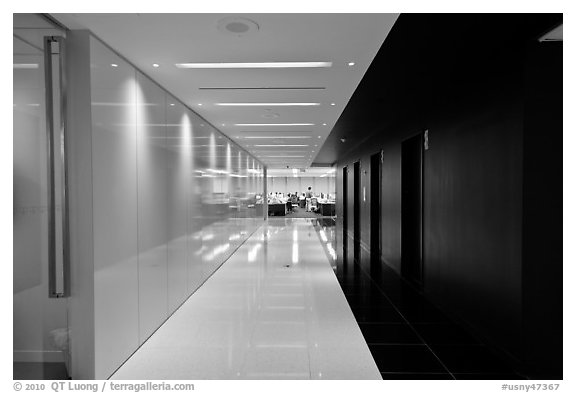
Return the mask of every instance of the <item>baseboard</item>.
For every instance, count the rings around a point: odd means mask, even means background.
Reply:
[[[51,363],[61,363],[65,362],[64,351],[39,351],[41,350],[33,351],[26,350],[18,351],[16,349],[13,353],[13,362],[28,362]]]

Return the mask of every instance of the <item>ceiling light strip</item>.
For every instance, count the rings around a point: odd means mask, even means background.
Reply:
[[[311,126],[316,125],[313,123],[237,123],[236,126]]]
[[[198,90],[325,90],[327,87],[199,87]]]
[[[311,145],[309,145],[254,145],[254,147],[307,147]]]
[[[286,133],[288,132],[292,134],[308,134],[313,132],[314,131],[290,130],[281,130],[277,129],[275,130],[239,130],[240,133],[244,133],[249,134],[249,133],[254,134],[259,134],[266,133],[273,134],[282,133]]]
[[[215,105],[220,106],[243,107],[257,106],[258,107],[263,106],[267,107],[268,106],[320,106],[320,103],[312,102],[294,102],[290,103],[286,102],[266,103],[259,103],[253,102],[255,103],[215,103]]]
[[[247,139],[309,139],[312,137],[310,136],[245,136],[242,138]]]
[[[221,62],[217,63],[176,63],[175,66],[181,69],[242,69],[265,68],[328,68],[332,66],[332,62],[269,62],[235,63],[228,63]]]

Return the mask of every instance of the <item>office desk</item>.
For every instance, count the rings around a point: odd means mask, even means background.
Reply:
[[[268,215],[271,216],[273,215],[284,216],[286,215],[286,205],[287,204],[284,203],[280,204],[269,204],[268,207]]]
[[[329,203],[323,202],[325,203],[318,202],[319,211],[322,216],[334,216],[335,214],[335,203]]]

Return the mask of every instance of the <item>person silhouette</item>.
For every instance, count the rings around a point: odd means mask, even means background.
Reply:
[[[308,187],[308,191],[306,193],[306,211],[311,211],[311,199],[313,195],[311,187]]]

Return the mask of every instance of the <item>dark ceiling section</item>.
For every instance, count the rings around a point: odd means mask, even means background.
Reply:
[[[435,91],[442,88],[442,78],[449,78],[451,82],[461,81],[462,89],[485,89],[484,84],[475,82],[475,77],[469,71],[481,69],[485,76],[491,73],[497,78],[506,74],[499,65],[498,59],[517,56],[517,52],[507,50],[506,41],[525,40],[535,40],[550,29],[562,22],[562,14],[401,14],[316,158],[314,164],[332,164],[350,157],[358,147],[378,133],[394,133],[394,124],[405,123],[407,118],[417,131],[426,127],[426,121],[421,114],[432,110],[442,102],[431,102],[426,95],[426,90]],[[448,64],[439,60],[452,57],[458,52],[458,60]],[[503,84],[519,83],[519,81],[501,80]],[[411,111],[410,108],[423,108],[427,109]],[[503,60],[504,64],[514,64]]]

